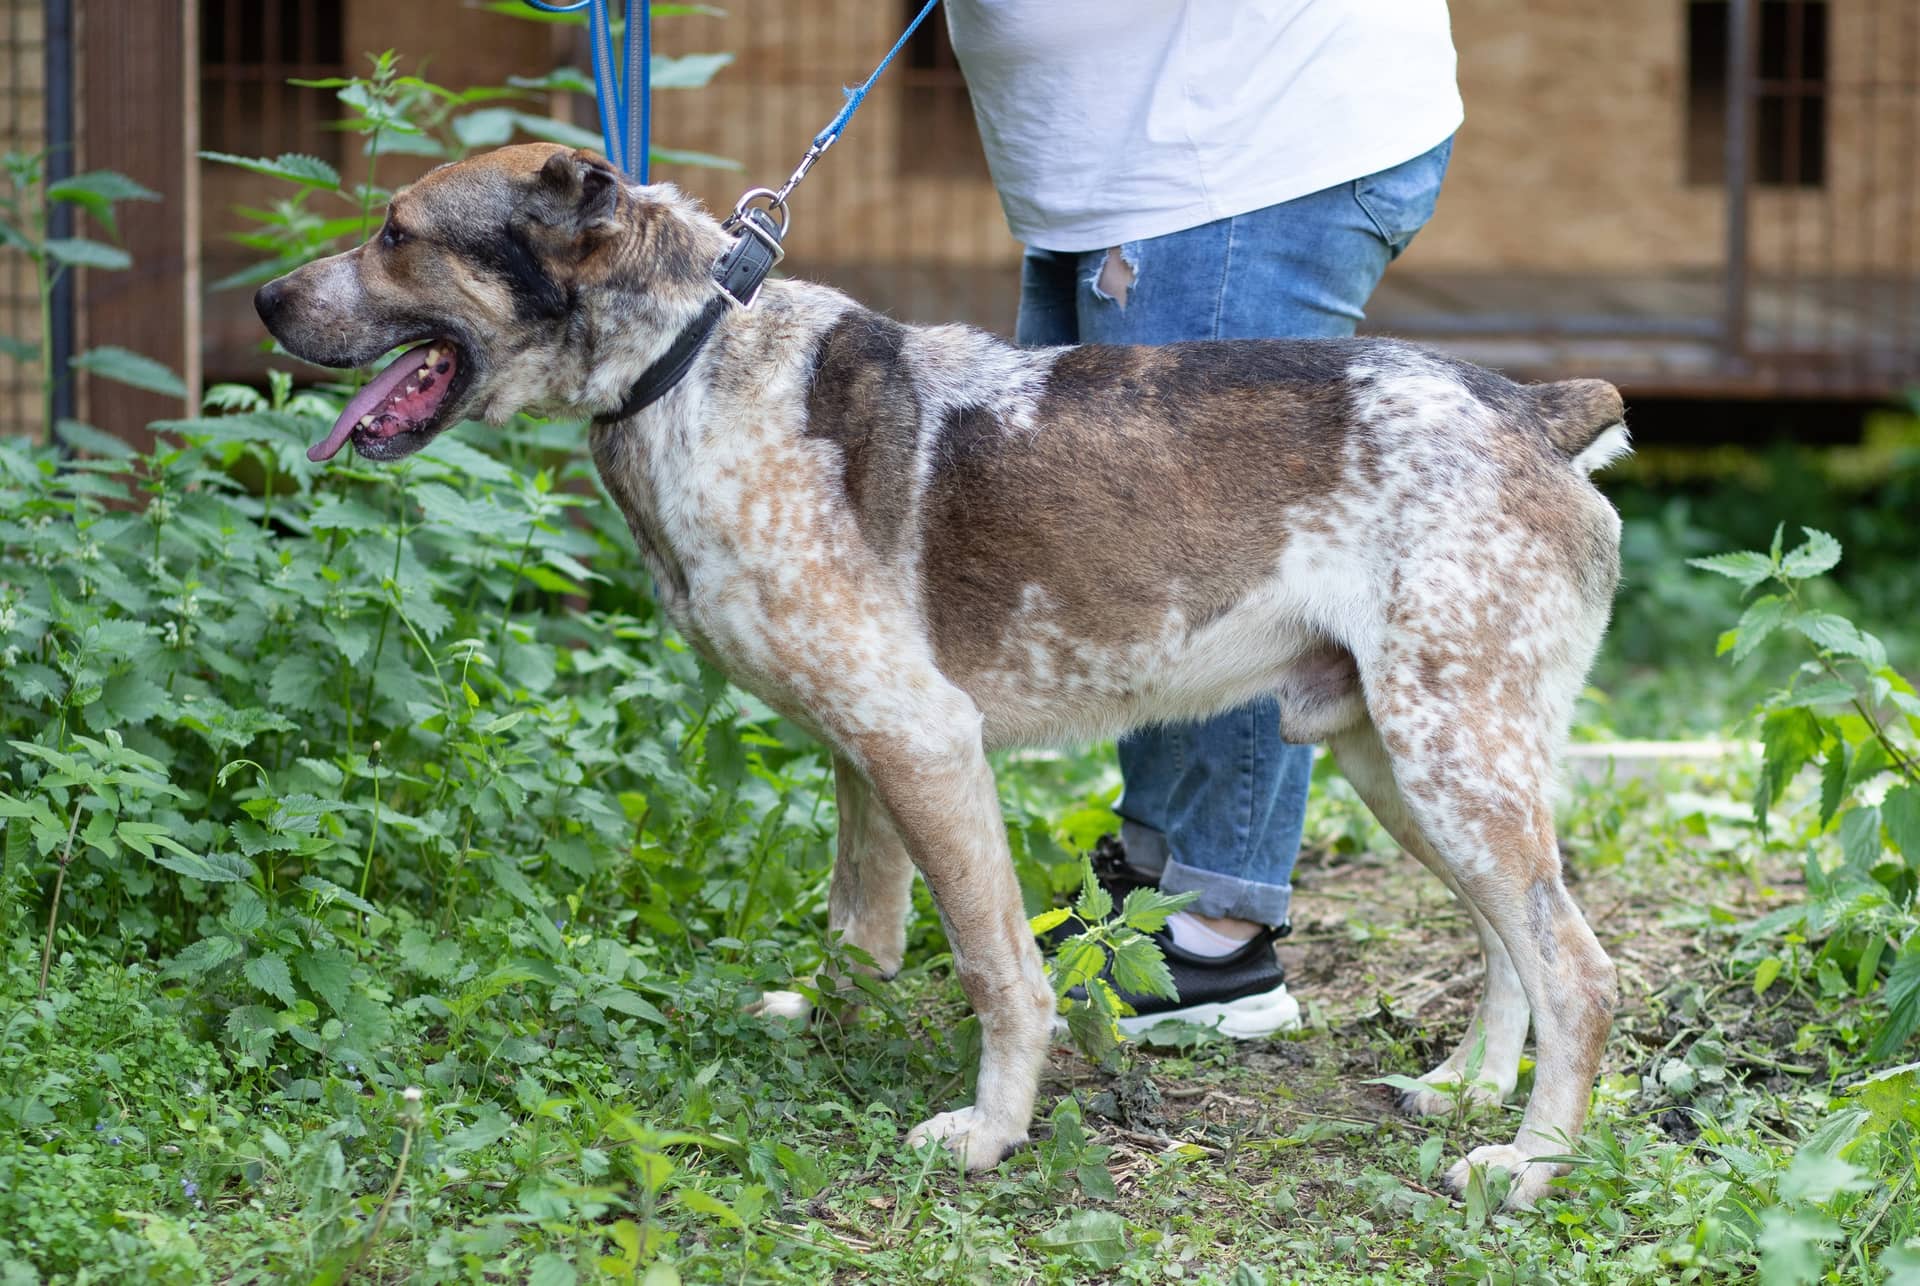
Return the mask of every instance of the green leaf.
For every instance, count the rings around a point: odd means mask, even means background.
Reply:
[[[1128,927],[1143,933],[1153,933],[1164,927],[1168,916],[1192,903],[1199,896],[1193,892],[1168,894],[1151,887],[1139,887],[1130,891],[1122,905],[1119,918]]]
[[[1821,676],[1808,683],[1795,685],[1788,697],[1777,704],[1782,708],[1816,708],[1848,705],[1858,695],[1853,685],[1844,679]]]
[[[689,1209],[741,1230],[746,1228],[745,1222],[733,1208],[712,1195],[693,1187],[683,1187],[676,1190],[676,1196],[679,1203]]]
[[[1883,1133],[1897,1123],[1902,1121],[1920,1128],[1920,1061],[1877,1071],[1848,1090],[1848,1099],[1869,1113],[1871,1133]]]
[[[1844,861],[1847,868],[1864,877],[1868,875],[1879,860],[1882,851],[1881,828],[1881,810],[1877,807],[1860,807],[1848,811],[1841,820],[1840,838]]]
[[[509,859],[497,855],[488,859],[488,867],[495,881],[511,896],[527,908],[544,917],[546,912],[546,903],[535,891],[515,864]]]
[[[604,150],[605,142],[599,133],[587,130],[568,122],[528,113],[514,113],[514,124],[522,132],[534,138],[599,153]]]
[[[1776,1208],[1762,1211],[1760,1230],[1756,1239],[1760,1254],[1759,1280],[1762,1286],[1804,1286],[1821,1279],[1828,1257],[1823,1245],[1841,1239],[1844,1234],[1837,1223],[1823,1214],[1791,1212]]]
[[[1753,989],[1756,996],[1763,996],[1780,974],[1783,967],[1783,960],[1777,956],[1771,956],[1761,961],[1756,969],[1753,982]]]
[[[1087,924],[1096,924],[1104,920],[1112,913],[1113,903],[1111,895],[1095,876],[1091,864],[1083,864],[1081,891],[1074,905],[1075,913]]]
[[[1846,618],[1836,614],[1816,612],[1796,617],[1788,623],[1790,627],[1801,633],[1822,650],[1865,660],[1870,667],[1882,666],[1886,660],[1884,647],[1876,637],[1861,630]]]
[[[206,883],[228,883],[248,881],[255,875],[255,869],[251,862],[235,854],[217,852],[203,856],[181,848],[162,835],[150,834],[145,837],[165,849],[152,853],[151,860],[156,864]],[[121,838],[126,838],[131,823],[122,823]]]
[[[1909,940],[1896,959],[1884,986],[1888,1014],[1869,1049],[1869,1059],[1876,1062],[1892,1058],[1920,1028],[1920,935]]]
[[[159,201],[160,195],[122,174],[112,171],[92,171],[56,181],[46,186],[45,195],[48,200],[78,205],[85,209],[112,234],[117,235],[113,206],[116,201],[126,200]]]
[[[19,662],[0,671],[0,677],[23,700],[30,703],[58,703],[66,693],[66,681],[60,674],[49,667],[35,662]]]
[[[449,124],[457,140],[466,148],[496,147],[507,142],[513,135],[517,113],[510,108],[490,107],[454,117]]]
[[[1855,751],[1852,765],[1849,769],[1847,785],[1849,789],[1855,788],[1893,767],[1893,762],[1879,740],[1875,738],[1861,743]]]
[[[276,953],[269,952],[249,958],[243,967],[243,973],[247,980],[263,992],[290,1006],[297,998],[289,968],[284,958]]]
[[[115,246],[85,238],[50,238],[43,244],[47,254],[59,262],[68,266],[112,270],[121,270],[131,266],[132,258],[128,252]]]
[[[1083,985],[1097,976],[1106,966],[1106,952],[1098,943],[1090,941],[1084,936],[1075,936],[1061,945],[1054,962],[1057,989],[1063,992],[1075,986]]]
[[[1115,943],[1112,964],[1112,979],[1118,989],[1131,995],[1176,998],[1178,994],[1173,979],[1159,947],[1153,939],[1143,936],[1134,936]]]
[[[1127,1256],[1126,1223],[1119,1213],[1109,1210],[1079,1210],[1036,1236],[1031,1243],[1033,1247],[1055,1258],[1068,1258],[1089,1264],[1102,1271],[1113,1268]]]
[[[165,689],[137,669],[128,669],[108,680],[103,690],[102,704],[113,725],[122,728],[143,724],[171,708],[171,700]]]
[[[578,1279],[575,1268],[566,1258],[558,1254],[549,1252],[538,1255],[533,1261],[526,1281],[529,1286],[574,1286]]]
[[[389,521],[385,514],[357,499],[329,495],[317,504],[308,517],[309,525],[316,530],[336,530],[352,532],[378,532],[387,526]]]
[[[304,653],[295,653],[280,660],[274,667],[268,686],[268,701],[274,707],[305,711],[313,711],[322,708],[321,693],[332,674],[311,655]]]
[[[82,422],[70,419],[60,419],[56,427],[58,437],[72,448],[92,455],[115,459],[126,459],[136,454],[134,448],[120,439]]]
[[[112,202],[124,200],[161,201],[161,195],[122,173],[105,170],[96,170],[70,176],[47,185],[45,194],[49,199],[84,203],[88,198]]]
[[[1774,563],[1765,555],[1751,551],[1738,551],[1687,560],[1690,566],[1730,578],[1741,584],[1743,588],[1750,589],[1771,577],[1774,572]]]
[[[596,993],[591,999],[591,1003],[616,1012],[643,1019],[661,1027],[671,1026],[666,1017],[657,1007],[636,993],[622,988],[609,988]]]
[[[1920,871],[1920,786],[1910,783],[1901,783],[1889,789],[1880,806],[1883,819],[1893,846],[1906,860],[1910,868]]]
[[[1821,830],[1829,825],[1836,814],[1845,795],[1847,774],[1851,758],[1850,748],[1845,739],[1838,740],[1823,762],[1819,823]]]
[[[173,958],[166,971],[170,975],[193,977],[200,976],[240,955],[242,951],[241,945],[229,937],[221,936],[196,941]]]
[[[732,63],[734,56],[729,53],[696,53],[675,57],[654,56],[650,63],[650,83],[654,90],[703,87],[722,69]]]
[[[1778,800],[1794,776],[1820,752],[1826,737],[1818,719],[1806,709],[1790,708],[1771,711],[1762,722],[1762,738],[1765,752],[1762,771],[1755,798],[1755,819],[1764,831],[1769,807]]]
[[[1036,936],[1044,935],[1065,922],[1071,915],[1071,909],[1062,907],[1050,910],[1034,917],[1030,920],[1029,931]]]
[[[1841,1193],[1862,1190],[1869,1185],[1862,1181],[1864,1171],[1835,1154],[1804,1146],[1797,1153],[1778,1187],[1779,1196],[1785,1201],[1825,1204]]]
[[[1754,601],[1746,610],[1737,624],[1734,633],[1737,637],[1731,649],[1736,663],[1744,659],[1777,630],[1786,619],[1791,609],[1791,601],[1779,595],[1768,595]]]
[[[335,949],[304,951],[296,955],[294,965],[299,977],[337,1013],[345,1008],[349,1000],[351,987],[351,961],[344,951]]]
[[[1829,570],[1839,562],[1842,552],[1840,543],[1831,535],[1815,529],[1802,527],[1806,541],[1782,559],[1782,574],[1789,579],[1798,580],[1807,579]]]
[[[729,170],[739,170],[743,168],[738,160],[703,152],[654,146],[649,149],[650,163],[655,165],[678,164],[706,168]]]
[[[289,153],[283,154],[276,159],[254,158],[204,150],[200,155],[202,159],[233,165],[250,172],[282,179],[306,186],[338,191],[340,187],[340,178],[336,169],[318,158],[308,155]]]
[[[338,902],[364,914],[374,914],[377,910],[372,904],[359,897],[355,893],[321,877],[308,875],[300,878],[297,886],[315,895],[323,905],[332,902]]]
[[[71,365],[101,378],[171,397],[184,399],[187,395],[186,387],[179,377],[163,364],[153,359],[118,346],[100,346],[72,358]]]

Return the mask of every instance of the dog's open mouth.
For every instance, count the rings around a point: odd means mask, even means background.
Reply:
[[[331,459],[351,439],[359,455],[380,460],[396,459],[419,449],[443,428],[469,375],[458,346],[448,339],[431,339],[404,352],[351,398],[325,439],[308,450],[309,459],[317,463]]]

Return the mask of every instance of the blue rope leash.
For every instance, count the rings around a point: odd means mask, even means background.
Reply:
[[[836,140],[879,78],[902,50],[911,37],[938,4],[939,0],[928,0],[900,37],[886,54],[872,73],[861,85],[844,89],[845,103],[827,126],[814,137],[813,144],[816,150],[823,151]]]
[[[939,2],[928,0],[863,84],[842,90],[846,101],[825,128],[816,134],[796,169],[779,189],[755,187],[743,194],[722,226],[736,236],[733,245],[714,262],[714,277],[719,293],[741,308],[751,307],[762,283],[784,256],[783,242],[791,219],[786,200],[823,153],[837,140],[871,90]],[[608,160],[644,184],[648,177],[651,0],[626,0],[627,23],[623,51],[625,89],[616,77],[608,0],[525,0],[531,7],[554,14],[588,10],[597,104]]]
[[[628,0],[621,63],[624,68],[624,86],[617,77],[608,0],[575,0],[571,3],[557,3],[552,0],[524,0],[532,8],[555,14],[587,10],[598,113],[608,160],[643,184],[648,181],[650,153],[650,126],[651,0]]]

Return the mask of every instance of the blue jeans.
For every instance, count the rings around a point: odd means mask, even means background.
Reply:
[[[1432,214],[1451,151],[1450,139],[1419,157],[1384,171],[1264,209],[1117,248],[1118,263],[1108,262],[1112,251],[1058,252],[1029,247],[1024,259],[1017,341],[1030,347],[1080,343],[1155,344],[1201,339],[1351,336],[1380,277]],[[1148,728],[1121,740],[1123,841],[1131,864],[1159,874],[1163,890],[1198,893],[1192,911],[1274,925],[1286,923],[1311,771],[1311,748],[1282,742],[1277,703],[1263,700],[1200,723]]]

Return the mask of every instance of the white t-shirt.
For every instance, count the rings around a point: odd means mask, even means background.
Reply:
[[[1401,163],[1439,144],[1458,128],[1463,116],[1445,0],[949,0],[945,7],[953,45],[967,80],[989,164],[1014,235],[1033,247],[1081,252],[1171,233],[1294,198]]]

